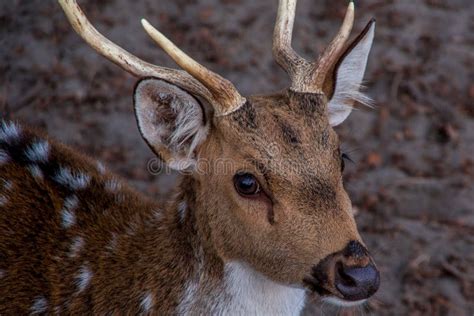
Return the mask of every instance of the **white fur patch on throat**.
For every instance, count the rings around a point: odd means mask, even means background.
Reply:
[[[226,294],[230,296],[230,302],[226,302],[222,314],[251,315],[298,315],[304,307],[306,296],[304,289],[294,288],[279,284],[269,279],[253,269],[245,263],[237,262],[230,262],[225,265],[225,284]]]

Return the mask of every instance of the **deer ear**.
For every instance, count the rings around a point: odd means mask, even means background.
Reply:
[[[176,86],[165,81],[153,78],[146,78],[137,83],[134,93],[134,107],[140,133],[152,150],[172,169],[181,170],[192,168],[196,161],[196,149],[205,139],[208,133],[209,127],[206,122],[204,109],[199,101],[189,93]]]
[[[359,91],[363,78],[367,63],[368,57],[373,41],[375,28],[375,21],[373,18],[361,33],[349,46],[340,58],[336,65],[333,77],[333,93],[328,105],[329,122],[333,126],[340,124],[348,117],[352,110],[355,101],[365,104],[370,104],[370,99]]]

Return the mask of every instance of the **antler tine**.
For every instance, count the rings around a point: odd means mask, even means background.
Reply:
[[[279,2],[276,21],[273,36],[273,48],[272,46],[273,55],[278,64],[285,70],[293,81],[302,66],[307,64],[307,61],[297,54],[293,49],[291,45],[295,13],[297,0],[280,0]]]
[[[214,100],[213,105],[217,116],[222,116],[230,113],[236,110],[245,102],[245,98],[240,95],[233,84],[219,75],[209,70],[194,60],[181,50],[146,20],[142,19],[142,25],[146,32],[177,64],[195,78],[209,90]]]
[[[324,81],[327,74],[339,57],[350,34],[354,19],[354,2],[350,1],[345,17],[339,32],[316,62],[307,61],[295,52],[291,46],[291,41],[297,0],[280,0],[279,3],[273,38],[273,54],[275,59],[282,68],[289,74],[291,81],[291,89],[301,92],[318,93],[322,92]]]
[[[187,73],[182,71],[158,66],[145,62],[117,45],[105,37],[94,28],[81,9],[75,0],[58,0],[72,26],[77,33],[96,51],[128,72],[139,77],[154,76],[166,80],[200,96],[206,99],[212,98],[208,90]]]
[[[343,22],[336,36],[335,37],[321,55],[316,63],[317,67],[313,73],[311,82],[314,89],[321,90],[328,72],[333,66],[336,61],[339,57],[348,39],[353,26],[354,20],[354,4],[352,0],[349,3]]]
[[[140,77],[152,76],[163,79],[179,86],[209,101],[214,107],[216,111],[216,115],[224,115],[234,110],[246,100],[240,96],[233,85],[228,81],[206,69],[191,59],[172,44],[166,46],[165,50],[172,56],[179,56],[174,60],[187,71],[184,71],[161,67],[148,63],[135,56],[117,45],[105,37],[96,30],[87,18],[75,0],[58,0],[73,28],[87,43],[99,53],[133,75]],[[149,34],[153,28],[148,24],[146,29]]]

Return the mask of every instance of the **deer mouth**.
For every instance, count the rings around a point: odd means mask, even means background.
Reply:
[[[326,297],[322,298],[322,301],[327,302],[333,305],[341,307],[351,307],[358,306],[363,304],[368,300],[366,299],[355,301],[349,301],[343,300],[339,298],[332,296],[328,296],[330,297]]]
[[[330,289],[323,285],[312,277],[308,277],[303,280],[305,285],[311,292],[314,295],[323,302],[326,302],[332,305],[342,307],[351,307],[361,305],[367,301],[367,299],[353,300],[349,300],[341,298],[341,294],[334,290]]]
[[[312,292],[321,296],[324,301],[340,306],[351,306],[358,305],[362,303],[377,292],[380,284],[380,274],[367,251],[358,241],[351,241],[343,250],[330,255],[325,258],[312,268],[310,275],[304,278],[303,282],[308,289]]]

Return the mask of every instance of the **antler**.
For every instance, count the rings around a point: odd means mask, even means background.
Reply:
[[[291,47],[291,40],[296,6],[297,0],[280,0],[278,9],[273,38],[273,54],[275,59],[282,68],[287,72],[291,79],[292,83],[291,88],[296,91],[315,93],[321,93],[325,79],[331,69],[341,53],[352,29],[354,18],[354,7],[353,0],[349,3],[343,23],[335,37],[316,62],[311,62],[306,60],[297,54]]]
[[[296,5],[297,0],[280,0],[278,8],[277,17],[274,30],[273,39],[273,55],[278,64],[289,74],[292,79],[296,79],[297,73],[299,73],[301,68],[310,67],[307,61],[296,53],[291,46],[292,34],[293,29]]]
[[[314,73],[313,74],[313,85],[318,88],[323,86],[327,73],[334,65],[342,51],[348,39],[353,26],[354,18],[354,5],[353,1],[350,1],[342,24],[336,36],[324,51],[322,55],[320,56]]]
[[[232,83],[219,75],[207,69],[188,56],[160,32],[144,19],[142,19],[142,25],[151,38],[182,68],[199,81],[209,90],[215,100],[219,101],[216,105],[224,106],[223,107],[218,115],[225,115],[234,111],[244,103],[245,99],[238,92]]]
[[[179,86],[186,90],[199,96],[205,99],[213,106],[217,116],[225,115],[236,110],[245,102],[245,98],[240,95],[232,83],[213,72],[207,69],[192,59],[178,48],[170,41],[154,28],[147,21],[142,20],[143,26],[147,32],[185,71],[182,71],[154,65],[144,61],[125,50],[106,38],[95,29],[84,14],[75,0],[58,0],[75,31],[93,48],[99,53],[133,75],[140,77],[152,76],[163,79]]]

